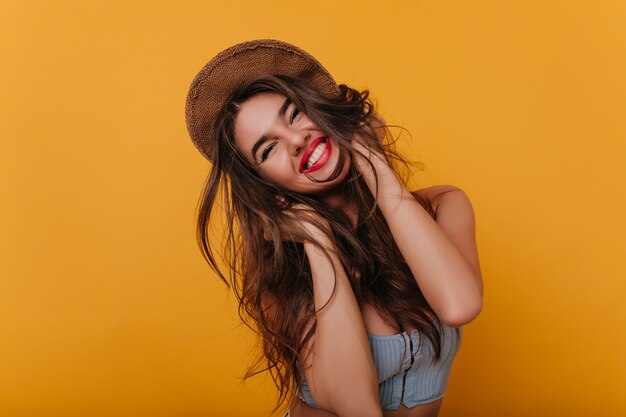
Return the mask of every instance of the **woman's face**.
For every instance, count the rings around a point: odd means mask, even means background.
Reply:
[[[234,123],[235,143],[246,159],[261,177],[289,190],[306,194],[324,194],[336,187],[348,174],[350,157],[348,152],[346,163],[339,176],[331,182],[317,183],[306,177],[305,173],[318,180],[323,180],[329,177],[339,162],[339,145],[334,139],[330,138],[288,99],[280,93],[264,92],[251,97],[242,104]]]

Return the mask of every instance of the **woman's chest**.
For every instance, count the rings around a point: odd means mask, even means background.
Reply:
[[[368,334],[378,336],[387,336],[396,335],[404,331],[411,332],[415,327],[410,325],[409,323],[403,323],[404,329],[400,329],[385,322],[381,316],[371,304],[363,300],[359,305],[364,323]]]

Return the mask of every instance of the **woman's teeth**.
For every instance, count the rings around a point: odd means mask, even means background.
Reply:
[[[309,158],[306,165],[305,166],[305,170],[308,170],[319,158],[323,153],[326,147],[326,144],[327,143],[323,142],[316,146],[316,147]]]

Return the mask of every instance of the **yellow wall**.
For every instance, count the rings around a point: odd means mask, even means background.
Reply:
[[[463,346],[454,365],[441,416],[626,416],[625,257],[626,167],[626,3],[618,1],[388,1],[331,2],[205,1],[152,2],[4,1],[0,4],[0,183],[0,417],[105,416],[268,416],[276,395],[268,378],[256,377],[240,386],[255,340],[239,323],[232,298],[205,264],[194,243],[194,207],[209,166],[191,144],[184,124],[184,100],[193,75],[218,51],[238,41],[271,36],[296,43],[320,59],[339,81],[370,90],[387,122],[404,125],[413,135],[402,134],[402,148],[429,166],[412,184],[453,184],[463,188],[473,201],[485,287],[484,310],[478,319],[465,327]]]

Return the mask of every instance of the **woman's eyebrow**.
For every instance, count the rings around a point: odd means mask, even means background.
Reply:
[[[253,159],[256,160],[256,153],[259,148],[263,143],[269,139],[269,135],[266,133],[261,136],[254,144],[251,151]],[[291,103],[291,99],[287,97],[286,99],[280,108],[278,112],[278,117],[283,118],[287,109]]]

